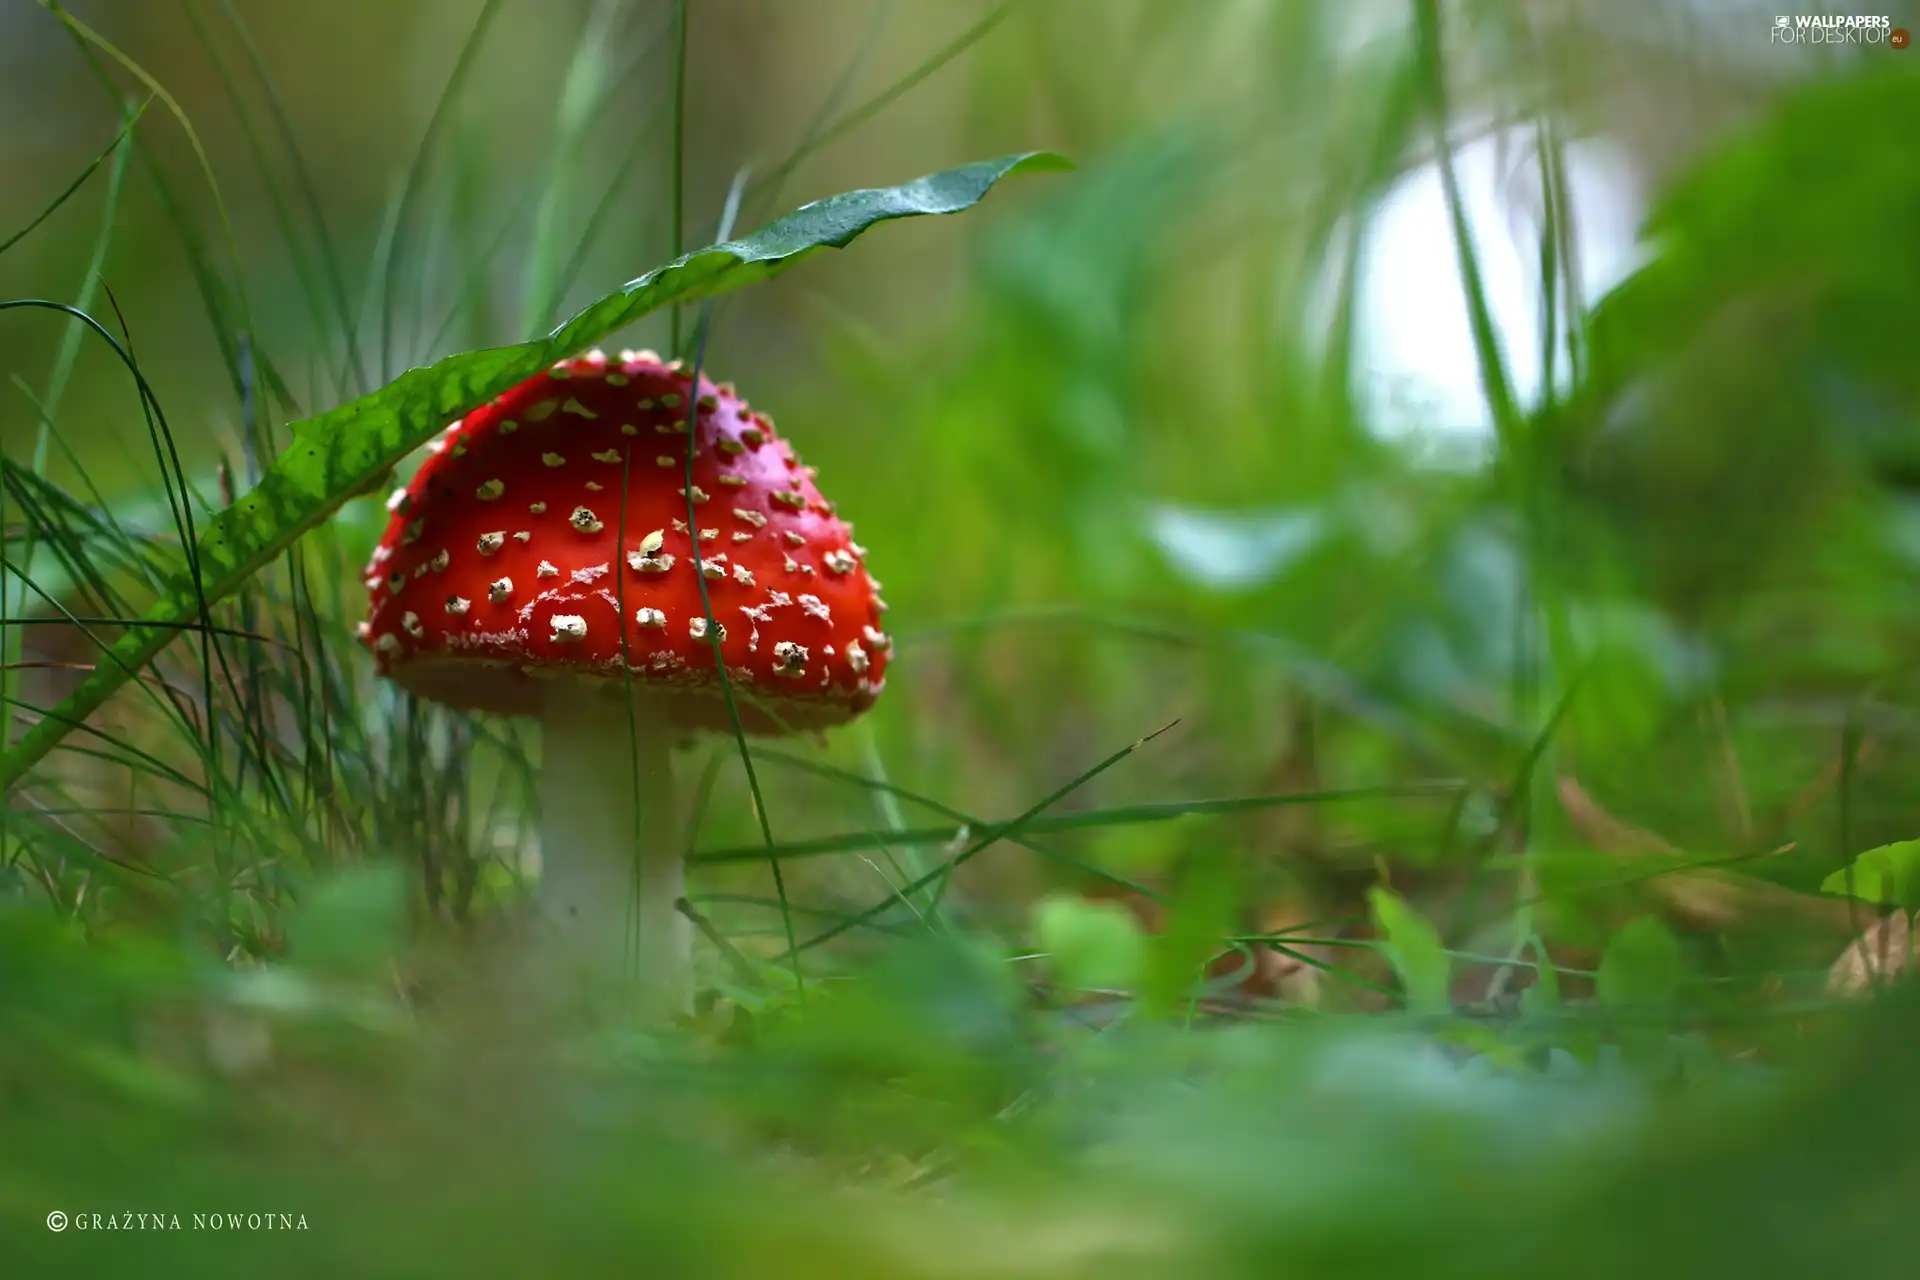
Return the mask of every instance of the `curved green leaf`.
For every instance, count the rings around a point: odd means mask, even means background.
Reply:
[[[775,276],[821,249],[843,247],[874,224],[897,218],[961,212],[976,204],[1001,179],[1018,172],[1070,168],[1062,157],[1042,152],[1004,157],[927,175],[899,186],[842,193],[802,207],[751,235],[691,252],[628,283],[583,309],[543,339],[453,356],[407,372],[382,389],[292,426],[292,443],[252,490],[217,515],[199,540],[194,560],[144,618],[102,656],[93,674],[0,757],[0,791],[11,787],[71,729],[105,701],[199,615],[199,597],[217,603],[349,499],[378,485],[394,465],[450,421],[556,361],[588,347],[667,304],[708,298]]]
[[[1866,901],[1913,910],[1920,907],[1920,840],[1909,840],[1877,847],[1861,853],[1848,868],[1837,871],[1826,877],[1821,886],[1822,892],[1853,897]]]
[[[1371,912],[1382,939],[1382,948],[1400,981],[1408,1012],[1424,1016],[1444,1016],[1452,1012],[1450,992],[1451,961],[1437,928],[1401,896],[1377,885],[1367,893]]]

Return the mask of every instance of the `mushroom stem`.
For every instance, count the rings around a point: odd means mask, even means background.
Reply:
[[[610,694],[607,680],[560,678],[548,685],[543,706],[543,758],[540,773],[542,891],[546,912],[578,974],[591,978],[634,977],[643,1012],[660,1018],[691,1010],[691,922],[678,906],[685,892],[684,855],[678,839],[670,728],[657,698],[640,691],[630,701]]]

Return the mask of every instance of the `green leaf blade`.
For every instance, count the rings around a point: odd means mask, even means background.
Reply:
[[[1451,961],[1437,928],[1400,895],[1377,886],[1368,892],[1369,903],[1376,925],[1384,941],[1383,949],[1405,993],[1408,1012],[1423,1016],[1446,1016],[1452,1012],[1450,993]]]

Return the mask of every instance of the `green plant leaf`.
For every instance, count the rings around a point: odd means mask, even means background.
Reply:
[[[210,605],[223,599],[350,499],[378,487],[396,464],[450,421],[560,359],[590,346],[668,304],[708,298],[770,278],[822,249],[843,247],[873,225],[896,218],[962,212],[977,203],[999,180],[1015,173],[1070,168],[1064,157],[1040,152],[998,158],[928,175],[898,186],[843,193],[809,204],[744,238],[693,251],[636,279],[592,303],[541,340],[459,354],[407,372],[379,390],[291,426],[292,442],[255,487],[215,517],[199,540],[194,558],[138,625],[100,657],[93,674],[0,757],[0,790],[5,790],[145,665],[199,613],[201,596]]]
[[[377,972],[398,950],[404,934],[407,881],[398,864],[381,863],[351,868],[317,885],[288,922],[288,953],[294,963],[306,969],[347,975]]]
[[[1191,1011],[1200,984],[1205,981],[1210,960],[1221,953],[1221,939],[1233,932],[1242,899],[1241,875],[1234,861],[1222,855],[1208,824],[1193,829],[1194,847],[1179,873],[1167,913],[1148,943],[1139,985],[1140,1009],[1149,1018],[1179,1017]]]
[[[1450,985],[1451,963],[1436,927],[1396,893],[1378,886],[1369,891],[1369,904],[1376,924],[1384,940],[1383,949],[1403,988],[1409,1013],[1442,1016],[1451,1012]]]
[[[1557,1014],[1562,1010],[1558,971],[1541,940],[1536,936],[1531,940],[1537,968],[1535,982],[1522,992],[1521,1005],[1523,1013],[1530,1017],[1545,1017]]]
[[[1079,989],[1131,989],[1140,978],[1146,955],[1146,936],[1130,911],[1120,903],[1090,901],[1066,894],[1047,897],[1036,906],[1032,919],[1035,944],[1048,954],[1050,971],[1063,986]]]
[[[1602,1004],[1616,1009],[1665,1005],[1673,999],[1683,975],[1684,964],[1678,941],[1669,929],[1653,916],[1642,916],[1626,924],[1609,942],[1597,975],[1597,991]]]
[[[1834,872],[1822,881],[1822,891],[1911,910],[1920,909],[1920,840],[1909,840],[1877,847],[1863,852],[1854,859],[1850,868]]]

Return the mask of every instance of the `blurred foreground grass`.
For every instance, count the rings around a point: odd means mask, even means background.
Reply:
[[[48,714],[184,563],[181,531],[244,493],[305,419],[450,351],[522,340],[733,219],[744,230],[823,193],[1044,145],[1080,162],[960,217],[890,228],[713,309],[650,318],[624,340],[692,351],[776,412],[870,546],[897,620],[900,660],[870,727],[757,752],[758,812],[732,741],[696,745],[695,903],[711,922],[699,1016],[667,1032],[535,996],[517,977],[535,740],[521,725],[451,716],[377,686],[351,634],[382,509],[359,497],[256,575],[11,788],[0,846],[0,1258],[9,1273],[520,1273],[621,1267],[677,1276],[1904,1274],[1912,1269],[1914,995],[1874,996],[1920,900],[1913,775],[1920,210],[1920,54],[1769,44],[1770,14],[1661,7],[1029,4],[681,6],[600,2],[554,16],[507,3],[313,14],[207,3],[84,11],[5,10],[0,40],[47,55],[8,89],[0,294],[70,303],[119,340],[153,394],[143,405],[105,339],[62,312],[12,308],[1,424],[7,741]],[[1447,409],[1413,407],[1414,438],[1386,430],[1375,311],[1436,304],[1438,278],[1460,283],[1485,431],[1463,452]],[[1584,266],[1569,155],[1597,140],[1621,147],[1656,194],[1638,269],[1601,297]],[[1451,147],[1492,135],[1513,239],[1536,261],[1519,330],[1499,310]],[[1426,279],[1369,283],[1376,212],[1424,173],[1469,234]],[[196,1229],[193,1214],[298,1217],[295,1228]],[[29,91],[65,108],[30,125]]]

